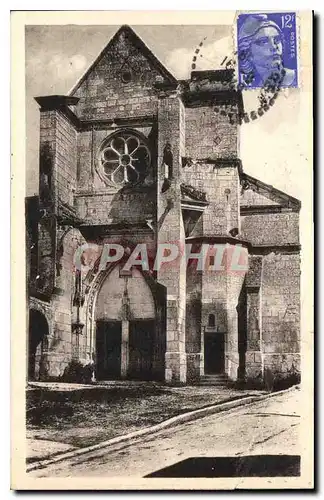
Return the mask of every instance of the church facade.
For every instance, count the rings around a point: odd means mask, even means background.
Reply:
[[[179,81],[164,67],[130,27],[122,26],[68,96],[36,97],[40,110],[40,173],[39,196],[27,199],[28,377],[34,380],[60,380],[72,362],[93,366],[96,380],[126,379],[158,380],[176,384],[199,383],[206,374],[221,374],[231,380],[263,380],[266,372],[281,380],[300,372],[300,289],[299,200],[246,174],[239,157],[239,125],[235,118],[243,112],[242,94],[228,86],[231,70],[193,71],[189,80]],[[124,264],[137,247],[146,252],[147,262],[129,268]],[[108,258],[107,266],[102,265],[102,253],[108,244],[125,250],[119,259]],[[187,253],[185,258],[168,259],[171,246]],[[161,248],[165,264],[153,265]],[[202,247],[208,251],[201,266]]]

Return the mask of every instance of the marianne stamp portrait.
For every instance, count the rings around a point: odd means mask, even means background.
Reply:
[[[239,83],[250,88],[264,87],[268,84],[280,82],[280,86],[285,87],[296,87],[298,83],[297,68],[297,50],[296,17],[296,13],[269,13],[267,14],[242,14],[238,16],[237,23],[238,62],[239,74]]]

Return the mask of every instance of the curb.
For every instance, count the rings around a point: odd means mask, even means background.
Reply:
[[[111,446],[122,443],[127,443],[140,437],[155,433],[161,430],[213,414],[216,414],[221,412],[230,410],[234,408],[246,405],[293,391],[300,388],[298,384],[287,389],[280,391],[258,396],[249,396],[229,402],[217,404],[189,412],[173,417],[153,426],[108,440],[88,447],[82,448],[54,456],[54,457],[39,461],[26,466],[26,472],[30,472],[67,459],[95,451]]]

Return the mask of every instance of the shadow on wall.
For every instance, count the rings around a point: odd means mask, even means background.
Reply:
[[[46,380],[48,368],[47,363],[48,341],[49,328],[47,320],[44,314],[34,309],[30,309],[29,314],[29,323],[28,346],[28,380]]]
[[[239,382],[244,382],[245,378],[245,362],[247,346],[247,296],[246,294],[245,279],[240,292],[238,300],[237,310],[238,326],[238,342],[239,360],[239,364],[237,377]]]
[[[137,187],[125,186],[115,194],[112,200],[109,213],[109,217],[112,221],[113,224],[119,224],[123,223],[125,225],[137,223],[143,223],[148,218],[155,218],[156,192],[153,186]]]
[[[63,374],[60,380],[63,382],[86,384],[92,383],[94,376],[94,363],[89,363],[85,365],[80,362],[81,361],[76,360],[72,360],[65,369]]]

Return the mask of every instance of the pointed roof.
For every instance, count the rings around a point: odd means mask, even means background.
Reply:
[[[159,60],[147,46],[144,42],[135,32],[131,27],[127,25],[122,25],[118,30],[113,36],[88,69],[78,81],[68,94],[72,96],[86,79],[90,73],[99,62],[106,54],[115,41],[122,33],[127,34],[129,38],[136,47],[145,55],[148,60],[156,70],[160,73],[171,83],[176,84],[177,80],[163,64]]]
[[[240,202],[241,208],[251,206],[252,199],[246,195],[250,189],[258,194],[259,198],[257,205],[276,205],[283,207],[290,208],[294,210],[299,211],[301,207],[301,202],[297,199],[280,190],[257,179],[247,174],[242,173],[242,180],[243,193],[241,197]]]

